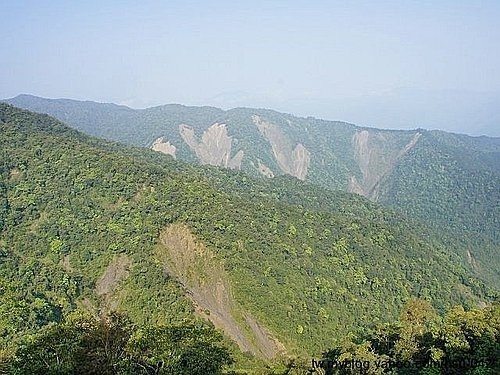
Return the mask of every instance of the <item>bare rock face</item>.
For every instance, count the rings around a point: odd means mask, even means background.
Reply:
[[[416,133],[412,139],[400,152],[398,156],[399,157],[403,156],[405,154],[411,150],[414,147],[421,136],[423,134],[419,133]]]
[[[349,184],[349,191],[365,196],[375,201],[378,199],[381,180],[392,171],[398,160],[415,146],[422,133],[415,133],[411,140],[402,148],[390,147],[388,136],[381,132],[370,133],[366,129],[355,133],[353,137],[353,145],[355,157],[362,173],[362,177],[359,181],[355,176],[351,176]]]
[[[271,145],[273,153],[278,165],[283,172],[303,180],[305,180],[310,162],[310,152],[299,142],[294,148],[291,141],[278,126],[262,119],[260,116],[254,115],[252,119],[254,123],[258,128],[261,133]]]
[[[260,173],[264,176],[269,178],[273,178],[274,176],[274,174],[271,169],[261,162],[261,160],[258,160],[258,169]]]
[[[198,141],[193,129],[189,125],[181,124],[179,127],[179,131],[182,138],[195,154],[202,163],[217,166],[221,166],[232,169],[240,169],[242,160],[244,155],[242,149],[231,159],[232,139],[228,134],[227,129],[225,124],[221,124],[215,123],[208,128],[202,135],[201,141]]]
[[[241,166],[241,164],[244,154],[243,150],[239,150],[234,157],[228,161],[227,167],[230,169],[237,169],[239,170]]]
[[[163,137],[158,137],[153,143],[151,147],[152,150],[160,152],[169,155],[173,156],[175,160],[176,156],[175,154],[176,152],[176,147],[168,141],[165,142]]]

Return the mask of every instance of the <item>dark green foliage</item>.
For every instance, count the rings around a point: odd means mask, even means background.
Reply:
[[[466,311],[461,307],[454,307],[441,316],[437,314],[429,303],[423,300],[412,300],[405,307],[397,324],[378,325],[374,330],[360,339],[346,342],[343,346],[332,349],[323,354],[324,358],[330,361],[330,374],[337,374],[430,374],[457,375],[468,374],[498,374],[500,370],[500,307],[497,303],[482,309],[474,309]],[[340,369],[341,365],[353,360],[368,363],[364,372],[357,369]]]
[[[114,315],[101,319],[74,313],[63,322],[46,326],[34,335],[26,337],[20,344],[13,357],[11,368],[13,374],[72,374],[76,373],[95,374],[112,374],[119,373],[120,365],[128,360],[125,348],[131,333],[131,324],[123,317],[119,315]]]
[[[185,375],[198,374],[219,374],[223,368],[233,362],[227,349],[221,345],[222,336],[210,328],[204,325],[186,325],[174,327],[150,327],[137,331],[129,343],[129,349],[138,364],[135,366],[140,368],[142,364],[161,364],[162,369],[160,373]]]
[[[46,326],[34,335],[25,338],[12,356],[6,362],[11,374],[163,374],[216,375],[233,362],[228,349],[221,344],[222,336],[208,326],[183,325],[179,326],[149,326],[144,329],[136,328],[125,316],[114,313],[101,318],[97,318],[80,312],[73,312],[63,322]]]

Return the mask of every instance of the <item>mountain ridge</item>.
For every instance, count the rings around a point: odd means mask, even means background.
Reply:
[[[227,111],[213,107],[198,107],[173,104],[138,110],[113,105],[74,101],[70,103],[24,95],[7,101],[28,109],[50,114],[71,126],[88,134],[131,145],[152,148],[189,163],[206,164],[237,169],[255,177],[275,178],[282,175],[290,175],[330,190],[338,190],[358,193],[382,204],[468,239],[478,261],[487,266],[492,260],[491,273],[497,275],[500,241],[500,137],[473,136],[419,128],[414,130],[400,130],[360,127],[349,123],[321,120],[310,117],[298,117],[268,109],[234,108]],[[468,255],[464,251],[462,260],[467,261]]]
[[[21,100],[34,99],[38,100],[41,99],[45,101],[66,101],[74,103],[86,103],[100,105],[110,105],[128,109],[134,111],[145,111],[155,109],[160,109],[164,107],[178,107],[191,109],[196,108],[204,108],[217,110],[225,112],[244,110],[268,111],[276,113],[283,114],[303,119],[312,119],[320,121],[332,122],[355,126],[355,127],[368,130],[373,129],[391,132],[410,131],[418,131],[423,130],[431,132],[444,132],[444,133],[470,137],[475,138],[500,139],[500,136],[492,135],[484,135],[470,134],[463,132],[432,128],[427,128],[419,126],[411,129],[403,128],[386,128],[377,126],[361,125],[348,121],[328,119],[320,116],[310,115],[296,115],[290,114],[285,111],[276,110],[271,108],[261,107],[239,106],[226,109],[211,105],[188,105],[180,103],[170,103],[138,108],[133,107],[123,104],[118,104],[111,102],[104,102],[93,100],[86,100],[66,98],[48,98],[32,94],[22,93],[10,98],[1,99],[2,102],[10,103],[17,102]]]

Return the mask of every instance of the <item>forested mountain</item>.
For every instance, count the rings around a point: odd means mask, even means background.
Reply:
[[[462,262],[460,255],[469,250],[469,244],[460,237],[442,235],[435,230],[360,196],[324,189],[284,176],[272,180],[252,178],[240,172],[182,163],[160,153],[91,138],[48,116],[31,113],[0,102],[0,367],[15,368],[18,373],[38,373],[46,361],[57,361],[58,373],[73,373],[78,366],[90,366],[80,358],[106,358],[102,365],[115,369],[118,360],[127,369],[161,364],[167,373],[203,374],[209,364],[216,366],[208,373],[217,373],[235,358],[234,371],[262,366],[272,358],[317,355],[340,344],[353,332],[365,336],[374,324],[394,321],[405,304],[413,297],[425,298],[441,313],[457,304],[469,307],[489,305],[497,296],[490,283],[484,283],[471,265]],[[117,337],[116,358],[99,352],[102,337]],[[209,321],[225,335],[221,337],[203,321]],[[57,338],[64,337],[64,359]],[[202,109],[208,113],[221,113],[213,109]],[[96,313],[110,318],[95,319]]]
[[[313,118],[300,118],[270,110],[242,108],[225,111],[210,107],[189,107],[178,105],[168,105],[139,110],[117,105],[61,99],[53,100],[24,95],[6,101],[23,108],[52,115],[73,127],[89,134],[137,146],[147,147],[168,154],[180,160],[241,170],[250,175],[267,177],[290,175],[330,190],[340,190],[356,193],[440,228],[452,236],[456,235],[462,239],[462,259],[493,284],[500,286],[500,138],[476,137],[419,129],[412,131],[400,131],[363,128],[347,123],[320,120]]]

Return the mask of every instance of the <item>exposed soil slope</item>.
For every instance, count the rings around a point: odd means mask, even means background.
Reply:
[[[117,305],[117,301],[112,301],[111,297],[114,290],[120,281],[126,279],[129,275],[129,268],[131,265],[130,259],[125,255],[120,255],[113,258],[96,284],[96,294],[103,298],[106,307],[113,310]]]
[[[179,127],[179,131],[183,139],[203,164],[226,167],[232,169],[240,169],[244,154],[241,149],[235,156],[231,158],[232,142],[232,138],[228,134],[226,125],[215,123],[208,128],[202,135],[201,141],[198,141],[193,128],[182,123]]]
[[[188,227],[183,224],[172,224],[161,233],[159,257],[168,273],[177,279],[187,291],[195,305],[197,314],[209,320],[218,328],[223,330],[242,350],[264,358],[271,358],[284,351],[284,347],[260,323],[247,313],[241,311],[233,297],[228,277],[221,262],[216,258],[214,254],[195,238]]]
[[[164,141],[164,137],[159,137],[159,138],[155,140],[151,146],[152,150],[164,153],[165,154],[170,155],[176,158],[176,147],[168,141]]]
[[[379,132],[363,130],[355,133],[353,137],[353,147],[355,158],[358,164],[363,177],[359,180],[355,176],[351,176],[349,190],[352,192],[365,196],[375,201],[379,199],[380,184],[383,178],[389,175],[400,158],[414,147],[421,135],[418,131],[402,148],[394,145],[394,140],[390,132]]]
[[[305,180],[310,163],[310,153],[302,143],[297,143],[294,148],[292,142],[287,136],[278,126],[262,119],[260,116],[254,115],[252,119],[254,123],[262,134],[271,145],[273,153],[278,165],[283,172],[303,180]]]

